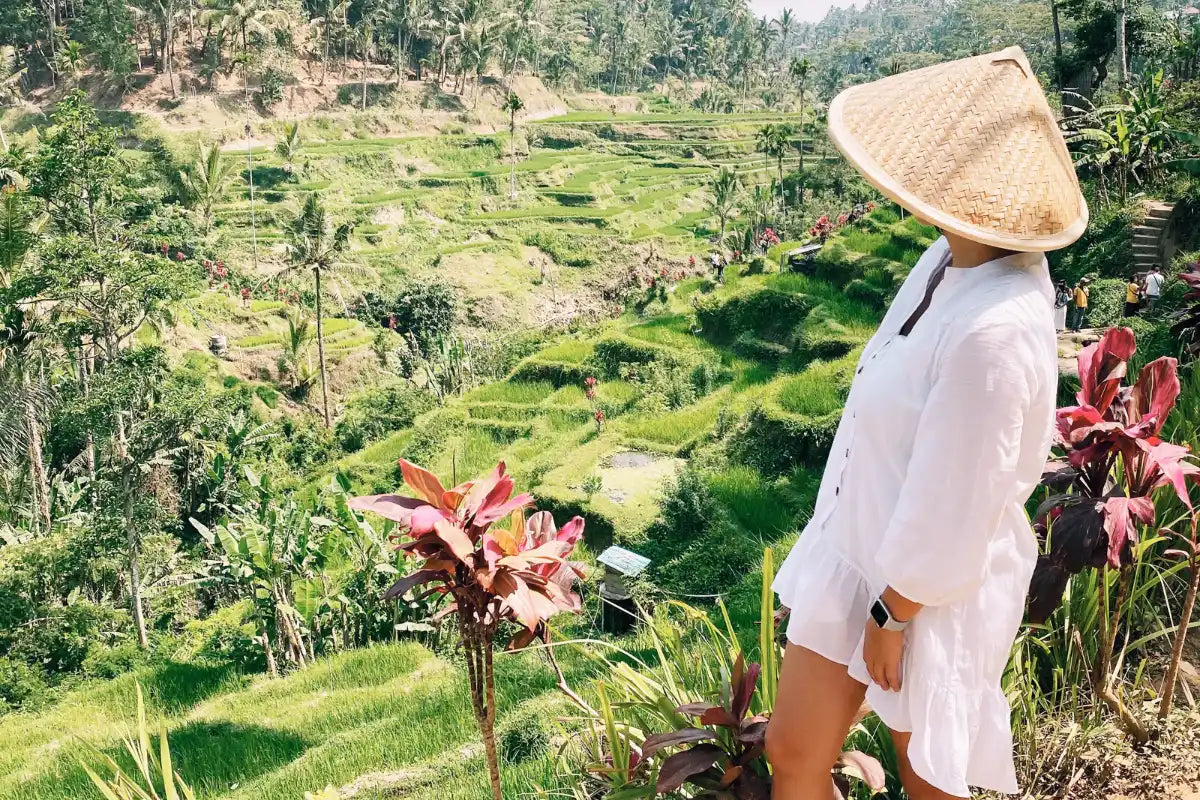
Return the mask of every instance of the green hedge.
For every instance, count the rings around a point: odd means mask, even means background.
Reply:
[[[716,356],[699,351],[686,351],[617,333],[610,333],[597,340],[588,364],[595,371],[587,373],[610,379],[620,378],[621,369],[624,364],[644,364],[658,362],[670,367],[683,367],[694,368],[708,364],[713,367],[718,366]]]
[[[580,385],[591,372],[587,365],[544,360],[533,356],[521,361],[509,377],[509,381],[530,382],[547,381],[557,388],[567,385]]]
[[[483,419],[471,418],[467,423],[468,427],[486,432],[499,443],[509,444],[519,439],[529,438],[533,431],[533,423],[528,421],[511,421],[492,419]]]
[[[1124,206],[1100,206],[1092,215],[1083,236],[1068,248],[1049,255],[1052,273],[1072,285],[1085,275],[1097,275],[1102,278],[1117,278],[1124,281],[1133,273],[1132,232],[1144,214],[1143,201],[1139,199]]]
[[[715,295],[697,296],[695,303],[697,319],[703,336],[717,342],[729,342],[749,332],[757,338],[782,341],[792,329],[802,321],[815,304],[807,295],[782,291],[767,286],[750,291],[740,292],[726,298]]]
[[[802,416],[787,412],[772,399],[765,399],[751,411],[744,426],[735,436],[730,449],[737,460],[755,468],[767,475],[783,475],[798,467],[818,467],[825,462],[841,416],[841,410],[820,416]]]
[[[1086,327],[1105,328],[1119,324],[1122,319],[1127,283],[1127,279],[1113,278],[1105,278],[1093,282],[1089,295],[1089,312],[1085,323]]]

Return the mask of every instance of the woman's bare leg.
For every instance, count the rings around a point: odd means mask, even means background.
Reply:
[[[776,704],[766,735],[766,750],[774,775],[773,800],[828,800],[837,797],[830,773],[841,752],[844,741],[863,700],[866,687],[850,677],[845,667],[804,648],[788,644],[782,667]]]
[[[932,786],[914,772],[908,757],[908,748],[911,737],[911,733],[892,730],[891,735],[898,759],[901,780],[910,800],[963,800],[958,796],[949,794]]]

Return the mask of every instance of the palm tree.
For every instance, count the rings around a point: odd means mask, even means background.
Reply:
[[[15,413],[2,415],[13,419],[13,425],[0,425],[0,465],[12,454],[25,450],[29,466],[36,521],[45,532],[51,528],[50,491],[43,453],[41,422],[48,392],[42,383],[46,353],[43,343],[44,324],[34,302],[7,297],[0,309],[0,394],[6,398],[5,405]],[[0,288],[9,288],[17,271],[30,255],[39,236],[44,220],[24,193],[13,189],[0,190]]]
[[[320,7],[321,14],[310,20],[310,26],[320,29],[320,37],[322,41],[322,70],[319,85],[324,85],[327,74],[333,27],[342,24],[341,19],[345,17],[347,0],[323,0]]]
[[[516,139],[516,128],[515,117],[516,113],[524,108],[523,100],[515,93],[509,92],[502,106],[502,110],[508,112],[510,117],[510,199],[516,199],[515,165],[516,161],[515,145]]]
[[[291,384],[292,392],[298,396],[306,395],[313,379],[311,362],[308,353],[308,349],[314,336],[309,324],[309,318],[298,312],[287,316],[288,331],[282,338],[283,352],[277,363],[281,379],[287,378]]]
[[[663,68],[662,83],[664,91],[671,74],[671,65],[674,60],[685,58],[685,46],[688,34],[676,17],[668,16],[663,24],[657,31],[656,44],[658,55],[663,61]]]
[[[275,149],[277,154],[284,159],[283,169],[286,174],[291,175],[294,168],[294,161],[301,148],[300,126],[298,121],[285,124],[283,137],[276,142]]]
[[[783,124],[768,124],[759,130],[756,136],[756,150],[763,153],[769,157],[775,158],[777,162],[779,202],[781,209],[783,205],[783,160],[790,146],[790,139],[794,132],[790,125]]]
[[[777,19],[773,23],[779,34],[779,41],[781,60],[787,58],[787,50],[788,40],[795,26],[796,21],[792,11],[788,8],[784,8]]]
[[[726,228],[728,221],[735,213],[741,189],[741,184],[737,174],[727,167],[722,167],[712,179],[710,185],[709,209],[718,217],[720,226],[718,243],[724,242]]]
[[[773,203],[773,187],[768,185],[760,184],[754,186],[749,194],[744,197],[743,207],[751,222],[752,239],[757,240],[758,235],[767,224]]]
[[[84,64],[85,56],[82,44],[74,40],[68,40],[58,52],[58,58],[61,70],[69,73],[72,79],[77,80]]]
[[[352,223],[334,224],[317,193],[310,193],[306,198],[302,208],[292,221],[287,232],[289,241],[288,250],[290,264],[284,271],[311,270],[314,277],[317,345],[322,394],[322,408],[325,427],[332,427],[329,407],[327,371],[323,333],[322,272],[336,270],[344,266],[342,259],[349,245],[349,238],[353,228]]]
[[[213,208],[225,195],[232,177],[233,167],[232,161],[223,158],[220,149],[215,145],[200,144],[198,158],[189,169],[181,170],[179,174],[181,183],[193,200],[199,204],[202,211],[206,234],[211,230],[213,219]]]
[[[232,35],[239,42],[243,57],[242,70],[245,93],[249,93],[248,89],[246,59],[251,34],[266,38],[274,29],[287,25],[287,16],[282,10],[265,6],[266,0],[221,0],[225,5],[209,9],[200,15],[201,24],[217,26],[221,32]]]
[[[374,25],[374,19],[372,14],[364,14],[355,26],[356,37],[358,41],[361,69],[361,110],[365,111],[367,103],[367,87],[369,52],[373,41]]]
[[[794,58],[790,60],[788,71],[791,78],[796,81],[800,97],[800,126],[803,131],[804,124],[804,106],[806,82],[812,67],[811,63],[808,58]]]

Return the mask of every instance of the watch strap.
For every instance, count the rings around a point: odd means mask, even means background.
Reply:
[[[871,615],[874,621],[881,629],[896,632],[902,632],[907,628],[911,621],[901,621],[896,619],[882,597],[878,597],[874,602],[871,608]]]

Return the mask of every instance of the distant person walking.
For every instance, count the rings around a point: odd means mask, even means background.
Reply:
[[[719,283],[723,283],[723,277],[725,269],[729,262],[722,251],[713,251],[710,255],[710,262],[715,280]]]
[[[1056,330],[1060,332],[1065,330],[1067,326],[1067,317],[1068,309],[1071,303],[1072,295],[1070,290],[1066,283],[1062,281],[1057,281],[1055,288],[1055,306],[1054,317]]]
[[[1161,297],[1162,289],[1165,282],[1165,276],[1163,276],[1159,267],[1155,265],[1145,279],[1145,290],[1146,306],[1148,310],[1154,311]]]
[[[1077,332],[1083,327],[1087,316],[1090,291],[1090,282],[1089,278],[1082,278],[1073,290],[1073,317],[1070,330]]]
[[[1142,288],[1135,275],[1127,285],[1123,316],[1129,318],[1137,315],[1140,309],[1141,303],[1141,294]]]

